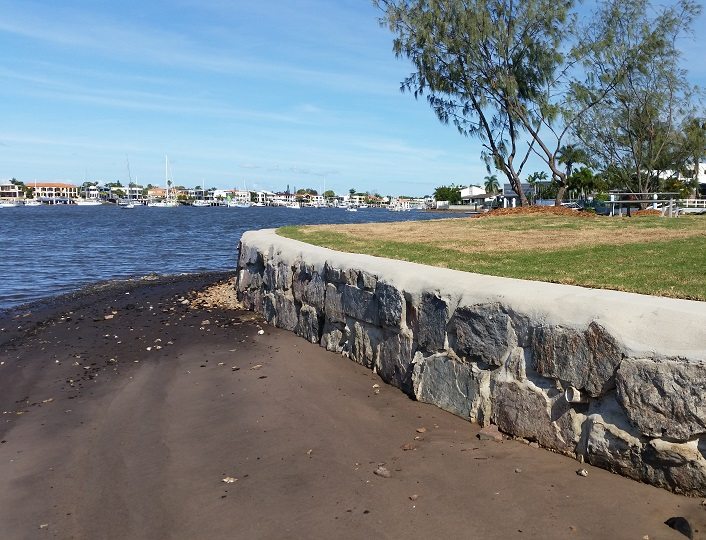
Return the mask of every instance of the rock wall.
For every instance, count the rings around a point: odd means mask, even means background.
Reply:
[[[691,496],[706,496],[706,303],[478,275],[368,256],[338,252],[279,237],[271,230],[247,232],[241,239],[238,267],[237,294],[243,305],[263,315],[270,324],[285,329],[376,371],[385,382],[396,386],[409,395],[479,424],[495,423],[501,431],[620,474]]]

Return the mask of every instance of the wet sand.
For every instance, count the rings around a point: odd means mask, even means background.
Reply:
[[[0,523],[1,539],[332,538],[644,538],[685,538],[662,523],[672,516],[685,516],[697,531],[706,530],[706,510],[699,499],[684,498],[515,441],[478,441],[478,428],[433,406],[414,402],[361,366],[285,332],[262,324],[253,314],[225,307],[206,307],[187,300],[217,278],[213,275],[164,282],[128,284],[15,312],[0,318]],[[389,479],[373,474],[381,463],[390,471]],[[575,472],[584,466],[590,473],[585,479]]]

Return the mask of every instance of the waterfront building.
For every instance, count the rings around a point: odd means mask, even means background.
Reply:
[[[186,190],[186,195],[188,199],[195,200],[206,200],[207,190],[201,187],[196,188],[190,188]]]
[[[88,200],[97,200],[101,198],[101,192],[100,188],[96,185],[87,185],[82,188],[80,192],[81,196]]]
[[[258,205],[272,205],[275,196],[274,192],[263,190],[255,192],[255,200],[254,202]]]
[[[76,185],[68,183],[54,182],[37,182],[32,185],[34,189],[34,197],[44,202],[59,203],[67,203],[71,199],[76,199],[79,195],[79,187]]]
[[[275,206],[287,206],[293,203],[296,203],[296,195],[292,193],[286,192],[276,192],[272,198],[271,204]]]
[[[2,182],[0,185],[0,199],[7,200],[13,200],[24,199],[24,192],[21,186],[16,185],[10,182]]]
[[[166,195],[166,189],[161,187],[152,187],[147,190],[147,195],[148,199],[164,198]]]
[[[246,204],[251,202],[251,192],[248,190],[242,190],[235,189],[231,190],[226,190],[224,197],[226,199],[230,198],[231,201],[237,204]]]

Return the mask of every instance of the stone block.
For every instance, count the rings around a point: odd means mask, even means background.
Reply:
[[[602,398],[590,401],[587,419],[584,424],[584,447],[580,449],[578,453],[583,454],[586,460],[591,464],[640,481],[643,477],[642,464],[642,453],[644,449],[644,442],[639,433],[629,422],[623,410],[616,400],[616,395],[612,392]]]
[[[382,338],[382,332],[376,327],[367,325],[358,321],[350,321],[348,326],[352,329],[350,337],[350,351],[349,355],[352,360],[368,368],[372,368],[379,354],[379,345]]]
[[[441,351],[445,348],[446,342],[446,326],[449,319],[449,308],[448,301],[434,293],[423,293],[418,310],[418,322],[417,339],[420,349],[431,353]]]
[[[310,305],[314,307],[318,310],[324,311],[325,285],[323,279],[319,273],[303,266],[303,265],[293,274],[292,289],[294,298],[301,303]]]
[[[412,371],[413,349],[413,339],[411,333],[407,331],[396,332],[392,331],[384,331],[379,339],[379,347],[375,367],[382,380],[399,388],[408,394],[412,394]]]
[[[293,298],[289,294],[279,291],[274,292],[275,298],[275,308],[277,313],[276,320],[277,327],[282,328],[286,330],[293,331],[297,328],[298,322],[298,317],[297,308]]]
[[[449,345],[458,356],[474,362],[481,362],[485,364],[499,366],[503,364],[517,344],[517,340],[509,317],[496,305],[479,305],[470,307],[463,307],[456,310],[449,324]]]
[[[653,438],[646,446],[643,456],[644,481],[663,487],[680,494],[702,497],[706,496],[706,460],[699,448],[699,441],[694,440],[687,443],[675,443]]]
[[[250,270],[246,268],[241,270],[238,275],[238,282],[237,286],[238,290],[242,291],[249,290],[258,289],[262,288],[262,276],[258,273]]]
[[[324,312],[327,319],[334,322],[345,322],[345,314],[343,310],[343,305],[342,294],[335,285],[327,282],[325,291],[324,308]]]
[[[535,441],[544,447],[553,449],[570,455],[575,451],[580,433],[580,426],[576,425],[574,414],[565,402],[550,399],[539,389],[530,383],[522,383],[511,380],[496,380],[491,384],[492,420],[500,430],[511,435]]]
[[[288,264],[284,262],[280,261],[277,265],[275,288],[281,290],[287,291],[291,288],[293,279],[293,271],[292,267]]]
[[[362,290],[356,287],[349,285],[344,285],[342,293],[342,307],[345,314],[355,319],[374,325],[379,325],[378,305],[374,293]]]
[[[576,388],[582,389],[595,398],[614,387],[614,371],[623,359],[621,348],[613,337],[599,325],[593,321],[584,332],[561,326],[541,326],[534,329],[532,339],[532,348],[536,371],[542,375],[568,382]]]
[[[320,339],[320,324],[318,312],[314,307],[307,305],[303,305],[299,311],[298,323],[295,332],[300,336],[312,343],[318,343]]]
[[[276,326],[277,313],[275,297],[274,293],[267,293],[263,295],[263,307],[262,314],[267,322],[272,325]]]
[[[341,285],[346,284],[346,272],[339,268],[334,267],[326,263],[324,270],[324,280],[328,283],[339,284]]]
[[[338,322],[333,322],[326,319],[323,327],[320,345],[330,351],[338,353],[343,353],[348,343],[349,331],[345,324]]]
[[[413,361],[412,383],[415,397],[418,401],[433,404],[451,413],[474,422],[483,423],[484,419],[490,419],[490,401],[489,397],[490,377],[489,372],[480,370],[477,366],[456,361],[450,358],[445,354],[435,354],[426,358],[417,352]]]
[[[378,304],[378,315],[381,326],[395,328],[400,328],[402,323],[402,317],[405,310],[405,301],[402,293],[395,287],[381,281],[376,281],[375,294]]]
[[[358,273],[356,286],[357,284],[358,288],[370,291],[375,291],[377,282],[377,277],[363,270]]]
[[[262,282],[265,288],[272,291],[277,289],[277,281],[278,267],[269,260],[265,265],[264,269]]]
[[[262,262],[262,255],[256,245],[249,244],[245,244],[241,242],[239,246],[239,254],[238,261],[239,267],[244,267],[248,265],[257,265]]]
[[[706,435],[706,365],[676,360],[629,359],[624,360],[617,371],[616,382],[618,399],[625,410],[630,421],[644,435],[681,441],[685,441]]]

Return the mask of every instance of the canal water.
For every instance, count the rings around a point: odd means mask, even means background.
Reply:
[[[163,275],[235,269],[237,246],[242,233],[247,230],[301,224],[383,222],[430,219],[450,216],[446,214],[419,212],[392,212],[381,209],[360,209],[356,212],[335,209],[258,207],[244,208],[206,207],[151,208],[143,207],[128,210],[106,205],[95,207],[58,205],[54,206],[0,208],[0,309],[68,292],[103,281],[153,274]]]

